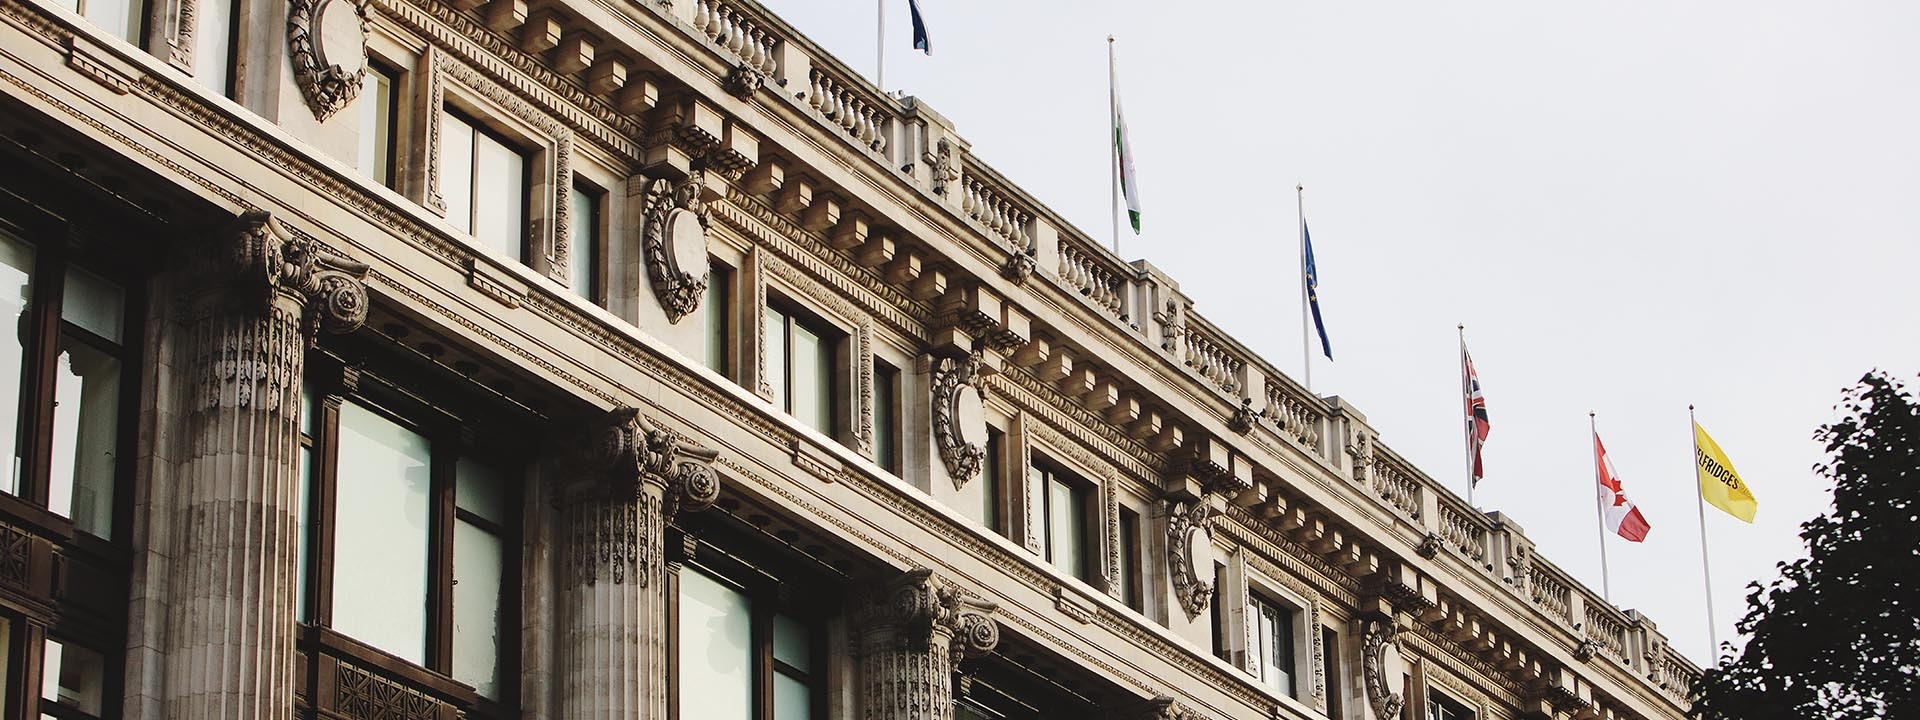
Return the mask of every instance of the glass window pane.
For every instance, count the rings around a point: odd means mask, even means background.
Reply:
[[[365,74],[360,103],[359,144],[356,165],[363,174],[384,185],[391,185],[390,173],[394,108],[394,77],[378,65],[369,65]]]
[[[427,630],[425,604],[428,593],[428,550],[430,507],[430,448],[426,439],[366,409],[349,403],[341,408],[338,448],[337,510],[333,594],[333,627],[343,633],[415,663],[423,663]]]
[[[898,373],[892,368],[877,362],[874,372],[873,423],[875,436],[874,443],[876,464],[886,469],[898,472],[896,452],[896,412]]]
[[[1084,563],[1082,543],[1084,521],[1081,515],[1079,497],[1081,493],[1068,483],[1054,481],[1049,483],[1048,494],[1049,529],[1051,534],[1052,563],[1058,568],[1074,577],[1084,577]]]
[[[707,334],[706,359],[708,367],[724,375],[728,373],[728,332],[729,318],[728,289],[731,275],[726,267],[717,263],[710,263],[709,281],[703,303]]]
[[[84,0],[84,15],[91,22],[110,35],[134,43],[138,42],[137,34],[140,27],[139,4],[128,0]]]
[[[804,681],[782,674],[776,674],[773,682],[774,707],[773,720],[810,720],[811,714],[810,689]]]
[[[118,359],[86,343],[63,335],[56,364],[55,395],[48,509],[73,520],[77,529],[110,540],[116,460],[121,367]]]
[[[479,243],[517,261],[522,260],[526,202],[525,191],[525,159],[516,151],[485,133],[475,132],[474,137],[474,226],[472,232]]]
[[[1043,471],[1037,467],[1031,465],[1027,466],[1026,494],[1026,522],[1030,524],[1027,534],[1038,539],[1040,552],[1043,558],[1051,559],[1052,555],[1051,549],[1052,537],[1049,529],[1051,522],[1046,510],[1046,477]]]
[[[10,673],[11,639],[12,622],[5,617],[0,617],[0,678],[12,678]],[[11,700],[12,690],[11,684],[5,681],[0,681],[0,708],[6,708]]]
[[[600,194],[576,184],[570,194],[570,208],[569,219],[571,283],[575,293],[590,300],[595,298],[595,273],[598,249],[599,205]]]
[[[446,218],[453,227],[469,234],[473,234],[473,175],[474,133],[472,127],[458,116],[442,109],[439,184],[446,207]]]
[[[308,566],[311,549],[309,540],[312,507],[309,500],[312,489],[312,448],[303,445],[299,451],[299,488],[295,498],[297,522],[296,549],[297,560],[296,573],[296,619],[303,622],[311,621],[307,591],[309,583]]]
[[[462,519],[456,522],[454,536],[454,600],[453,678],[475,687],[480,694],[496,699],[500,696],[501,602],[505,548],[500,538]]]
[[[679,697],[682,708],[697,707],[699,718],[717,720],[753,720],[752,705],[751,622],[750,607],[746,596],[690,568],[680,572],[680,595],[678,627],[679,658]]]
[[[67,645],[49,638],[44,644],[44,660],[42,697],[88,714],[99,715],[102,711],[105,675],[105,658],[99,653],[81,646]]]
[[[784,615],[775,615],[772,624],[772,650],[774,659],[804,673],[811,671],[810,631],[806,624]]]
[[[513,484],[507,473],[491,465],[463,455],[458,460],[456,468],[456,484],[455,501],[458,508],[474,514],[490,522],[503,526],[510,525],[512,504],[510,494]]]
[[[824,374],[829,371],[823,357],[825,351],[821,336],[795,322],[792,326],[792,414],[802,422],[824,433],[829,431],[831,424],[828,418],[831,411],[829,385],[824,380]]]
[[[1138,544],[1138,515],[1122,508],[1119,512],[1118,536],[1120,560],[1118,564],[1116,581],[1121,589],[1121,598],[1124,604],[1139,610],[1139,594],[1137,584],[1137,564],[1140,551]]]
[[[0,461],[7,463],[4,485],[5,492],[16,495],[20,494],[22,465],[17,444],[20,432],[19,417],[26,351],[23,339],[28,334],[25,325],[31,297],[31,279],[35,260],[33,248],[4,233],[0,233],[0,321],[8,331],[0,333]]]
[[[71,268],[66,272],[62,302],[62,319],[116,344],[122,343],[123,320],[125,303],[123,290],[116,284],[92,273]]]
[[[989,428],[985,448],[986,455],[982,462],[981,477],[981,521],[990,530],[999,532],[1000,458],[1001,434]]]
[[[235,15],[235,3],[230,0],[212,0],[197,5],[200,12],[200,21],[196,41],[194,77],[200,84],[223,96],[231,96],[229,78],[233,64],[233,19]]]
[[[777,310],[770,307],[765,309],[764,314],[765,382],[772,390],[772,398],[778,408],[790,411],[792,407],[787,380],[787,373],[790,367],[789,350],[787,343],[787,317]]]

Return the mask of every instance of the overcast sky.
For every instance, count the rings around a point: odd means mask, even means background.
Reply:
[[[1493,420],[1477,505],[1515,518],[1548,558],[1593,588],[1601,587],[1587,411],[1592,410],[1625,487],[1654,527],[1645,544],[1609,543],[1613,601],[1646,612],[1697,663],[1709,658],[1687,406],[1690,402],[1760,499],[1755,526],[1707,507],[1718,627],[1724,641],[1745,609],[1746,584],[1776,576],[1775,563],[1805,555],[1797,525],[1828,507],[1831,495],[1809,468],[1824,456],[1810,434],[1833,416],[1840,391],[1876,366],[1911,381],[1920,363],[1920,2],[1245,2],[921,0],[937,50],[931,58],[912,52],[905,0],[889,0],[887,86],[917,96],[954,121],[977,155],[1096,238],[1109,237],[1106,36],[1118,35],[1121,93],[1136,150],[1145,233],[1121,242],[1126,259],[1145,258],[1170,273],[1194,299],[1199,312],[1297,378],[1301,362],[1294,184],[1302,182],[1336,362],[1315,364],[1314,390],[1352,400],[1394,449],[1463,493],[1456,324],[1464,322]],[[871,78],[875,62],[875,3],[869,0],[763,0],[779,14]]]

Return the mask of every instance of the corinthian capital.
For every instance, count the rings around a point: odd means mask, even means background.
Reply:
[[[189,266],[190,281],[219,304],[203,310],[261,318],[271,314],[277,298],[291,298],[302,307],[301,330],[309,343],[315,342],[320,331],[337,334],[356,331],[367,318],[368,300],[364,284],[368,266],[321,250],[311,239],[296,235],[266,211],[252,210],[243,213],[224,233],[220,241],[203,244]]]
[[[893,631],[895,640],[908,649],[940,649],[934,645],[937,639],[949,639],[948,649],[954,662],[987,654],[997,646],[999,630],[991,615],[998,608],[994,603],[975,597],[925,568],[916,568],[874,588],[863,611],[863,624],[872,629]]]
[[[584,480],[575,491],[614,497],[633,497],[639,494],[641,483],[655,483],[664,487],[663,514],[670,518],[681,512],[698,512],[711,506],[718,497],[719,485],[712,464],[718,452],[698,447],[670,430],[658,426],[631,407],[618,407],[608,412],[591,430],[583,459]]]

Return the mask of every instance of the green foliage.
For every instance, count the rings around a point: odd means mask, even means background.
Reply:
[[[1781,577],[1770,585],[1751,584],[1747,612],[1737,628],[1752,638],[1737,658],[1725,655],[1719,669],[1707,671],[1693,689],[1695,702],[1689,716],[1702,720],[1727,720],[1920,718],[1920,408],[1902,384],[1875,370],[1846,392],[1840,404],[1845,418],[1819,429],[1813,438],[1823,443],[1831,461],[1813,469],[1833,484],[1833,511],[1805,523],[1800,534],[1810,550],[1808,558],[1779,565]]]

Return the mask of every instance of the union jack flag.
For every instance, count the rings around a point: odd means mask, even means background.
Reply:
[[[1472,468],[1472,481],[1475,485],[1483,476],[1482,447],[1489,433],[1490,426],[1487,408],[1478,376],[1463,341],[1461,346],[1464,402],[1467,442]]]

